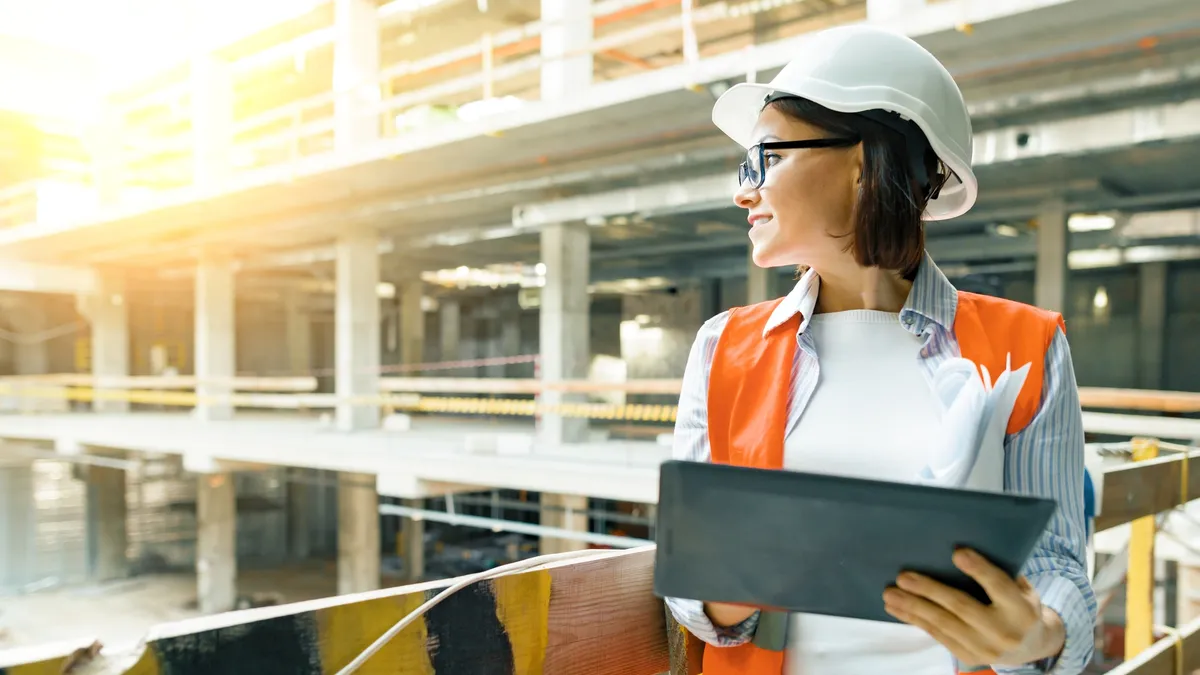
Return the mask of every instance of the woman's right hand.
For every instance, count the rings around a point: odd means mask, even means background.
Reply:
[[[706,613],[716,627],[725,628],[739,624],[748,619],[758,610],[756,608],[739,605],[720,603],[705,603],[704,607]]]

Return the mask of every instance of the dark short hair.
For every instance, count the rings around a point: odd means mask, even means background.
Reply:
[[[836,137],[856,137],[862,140],[863,168],[859,197],[854,209],[855,219],[850,246],[859,265],[899,271],[908,280],[914,279],[924,255],[925,237],[922,216],[932,195],[936,195],[949,172],[939,169],[940,161],[917,126],[885,111],[872,111],[868,114],[837,112],[803,98],[788,96],[768,99],[765,107],[771,107],[788,116],[822,129]],[[923,161],[925,172],[915,161]],[[931,177],[927,183],[921,179]]]

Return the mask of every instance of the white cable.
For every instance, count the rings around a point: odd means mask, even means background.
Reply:
[[[588,549],[541,556],[508,564],[465,577],[445,589],[413,611],[394,625],[361,653],[345,667],[337,672],[337,675],[351,675],[364,665],[369,659],[405,628],[422,616],[430,609],[458,591],[472,584],[512,572],[523,571],[558,561],[591,556],[595,557],[627,552],[622,550]]]

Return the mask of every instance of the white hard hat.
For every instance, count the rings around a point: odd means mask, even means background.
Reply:
[[[801,97],[832,110],[845,113],[858,113],[873,110],[889,111],[915,123],[921,129],[933,150],[953,174],[927,208],[927,220],[949,219],[967,212],[975,202],[979,186],[971,167],[973,134],[964,98],[949,72],[933,55],[907,36],[874,26],[860,24],[825,30],[812,35],[782,71],[768,84],[739,83],[724,93],[714,105],[713,120],[717,127],[746,149],[756,142],[751,136],[767,97],[773,94]]]

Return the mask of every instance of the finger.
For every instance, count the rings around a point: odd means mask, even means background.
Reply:
[[[905,616],[901,620],[923,627],[928,627],[948,636],[968,648],[984,647],[986,637],[983,633],[937,604],[925,598],[914,595],[898,588],[894,588],[885,593],[885,607],[889,612],[896,610]]]
[[[1004,571],[976,552],[968,549],[960,549],[954,553],[953,562],[957,567],[980,584],[988,596],[994,604],[1007,605],[1023,601],[1023,592],[1017,581],[1012,578]]]
[[[968,624],[978,627],[987,623],[990,619],[988,608],[977,600],[965,593],[923,575],[915,573],[903,573],[898,577],[897,584],[903,590],[917,596],[923,597],[938,605]]]
[[[964,665],[988,665],[977,648],[972,645],[971,641],[951,629],[932,620],[927,615],[907,610],[907,603],[901,602],[885,602],[885,608],[888,613],[899,620],[920,629],[945,647]]]

